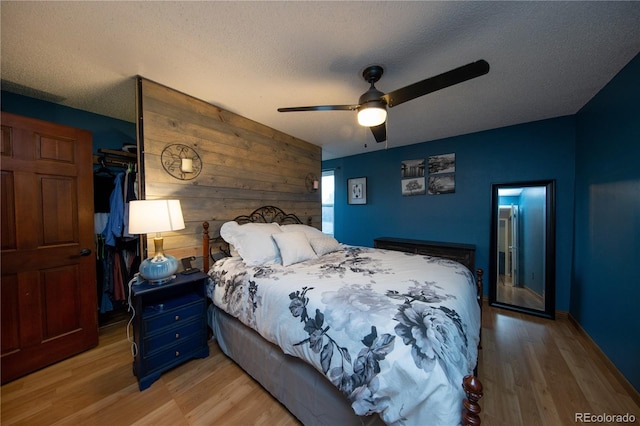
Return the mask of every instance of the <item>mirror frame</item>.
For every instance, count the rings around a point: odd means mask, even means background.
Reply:
[[[555,306],[556,286],[555,277],[556,273],[555,254],[555,220],[556,216],[555,195],[555,180],[541,180],[509,183],[492,184],[491,211],[490,259],[489,274],[489,304],[496,307],[508,309],[551,319],[555,319]],[[499,203],[498,190],[508,188],[546,187],[546,203],[545,262],[545,291],[544,310],[539,310],[497,301],[497,290],[498,264],[497,245]]]

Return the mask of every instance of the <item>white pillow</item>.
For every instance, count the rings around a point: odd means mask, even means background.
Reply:
[[[272,237],[276,243],[280,252],[283,266],[287,266],[317,257],[316,254],[311,246],[307,237],[303,232],[284,232],[273,234]]]
[[[278,224],[274,223],[251,223],[240,225],[236,221],[231,221],[223,224],[220,230],[221,237],[231,245],[233,245],[247,266],[258,266],[275,263],[281,263],[281,257],[277,246],[270,235],[277,233],[282,233]]]
[[[280,227],[283,232],[304,232],[308,239],[321,237],[326,235],[316,228],[307,225],[299,224],[290,224],[288,225],[281,225]]]
[[[341,250],[342,248],[341,244],[334,238],[330,236],[326,235],[318,238],[313,238],[309,239],[310,244],[317,255],[319,256]]]

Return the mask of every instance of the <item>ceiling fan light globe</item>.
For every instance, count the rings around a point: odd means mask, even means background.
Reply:
[[[386,120],[387,112],[385,108],[381,107],[374,106],[372,107],[363,107],[358,110],[358,122],[361,126],[370,127],[374,127],[383,124]]]

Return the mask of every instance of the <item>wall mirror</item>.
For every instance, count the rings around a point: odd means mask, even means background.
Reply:
[[[489,301],[490,305],[519,311],[554,319],[555,315],[555,180],[498,184],[492,184],[492,214],[489,277]]]

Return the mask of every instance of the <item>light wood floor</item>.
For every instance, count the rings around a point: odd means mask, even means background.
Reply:
[[[221,353],[214,342],[210,342],[211,354],[207,359],[191,361],[165,374],[147,390],[139,392],[136,380],[132,373],[132,360],[124,323],[101,329],[100,345],[94,349],[5,385],[1,389],[1,424],[48,425],[56,424],[65,425],[294,425],[299,423],[281,405]],[[624,389],[582,334],[564,317],[554,321],[541,319],[485,306],[483,320],[483,348],[480,355],[479,374],[485,389],[485,397],[481,400],[483,425],[575,425],[575,412],[618,414],[632,413],[640,421],[639,395]]]

